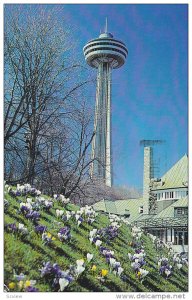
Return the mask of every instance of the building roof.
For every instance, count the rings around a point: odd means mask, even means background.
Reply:
[[[177,162],[177,163],[162,176],[161,181],[160,183],[154,184],[153,190],[162,190],[174,188],[183,188],[188,186],[188,158],[186,154]]]
[[[188,207],[188,198],[187,196],[185,197],[180,199],[176,201],[172,204],[166,208],[164,209],[156,215],[155,214],[154,219],[161,218],[174,217],[174,208],[177,207]]]
[[[103,200],[93,205],[95,210],[100,211],[109,212],[107,213],[112,213],[120,215],[130,214],[129,221],[131,222],[138,218],[139,211],[139,207],[142,206],[143,206],[143,198],[133,198],[135,199],[119,200],[113,201]]]

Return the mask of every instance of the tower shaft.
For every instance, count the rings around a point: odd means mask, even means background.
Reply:
[[[84,46],[83,50],[86,62],[90,66],[97,69],[97,77],[96,98],[95,111],[94,130],[95,134],[92,143],[92,162],[90,170],[90,174],[92,178],[101,179],[107,186],[111,187],[113,183],[112,169],[111,136],[111,77],[112,69],[117,69],[124,65],[128,52],[125,44],[119,40],[113,38],[112,34],[108,32],[107,25],[107,19],[106,21],[105,32],[100,34],[99,37],[90,41]]]
[[[95,113],[95,117],[94,128],[95,134],[92,145],[92,159],[94,159],[91,168],[91,177],[96,177],[100,179],[104,179],[105,184],[108,186],[112,186],[112,173],[111,168],[112,164],[111,149],[111,68],[110,63],[106,62],[100,62],[98,68],[97,79],[96,98]]]

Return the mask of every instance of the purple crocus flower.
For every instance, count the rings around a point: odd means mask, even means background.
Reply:
[[[29,292],[36,292],[40,291],[36,288],[32,286],[30,286],[26,288],[26,291]]]
[[[7,224],[6,227],[8,231],[12,232],[16,232],[17,230],[16,224],[14,223],[9,223],[11,224]]]
[[[140,264],[138,263],[133,263],[132,268],[135,269],[133,270],[138,272],[140,268]]]
[[[26,218],[30,219],[34,221],[37,221],[39,219],[40,215],[37,211],[30,211],[26,216]]]
[[[56,277],[61,278],[62,274],[62,271],[57,263],[55,263],[54,265],[53,263],[52,271],[55,275]]]
[[[30,212],[30,209],[26,206],[22,205],[20,209],[21,212],[24,213]]]
[[[142,252],[141,251],[140,249],[136,249],[135,252],[136,253],[138,254]]]
[[[43,225],[39,225],[35,226],[35,231],[38,233],[42,233],[46,231],[47,227]]]
[[[46,262],[48,263],[43,263],[44,266],[41,270],[40,268],[41,273],[41,277],[43,277],[52,273],[53,266],[52,266],[51,262]]]
[[[58,236],[61,241],[65,240],[69,240],[71,237],[70,231],[70,227],[66,226],[62,228],[59,230]]]
[[[161,266],[159,270],[159,271],[161,275],[164,274],[166,267],[165,266]]]
[[[69,282],[69,283],[73,281],[74,279],[72,276],[68,275],[67,275],[63,278],[66,278]]]

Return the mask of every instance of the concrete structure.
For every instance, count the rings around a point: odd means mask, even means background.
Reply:
[[[112,186],[112,164],[111,141],[111,74],[112,70],[121,67],[125,62],[128,52],[128,51],[124,43],[118,40],[114,39],[112,34],[107,31],[107,20],[106,22],[105,32],[103,33],[97,38],[88,42],[83,49],[86,63],[92,67],[97,69],[97,80],[96,95],[95,114],[94,129],[95,135],[92,144],[92,159],[94,160],[91,166],[91,177],[95,177],[103,180],[107,186]]]

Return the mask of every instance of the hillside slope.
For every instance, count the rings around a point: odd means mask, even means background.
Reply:
[[[156,249],[151,237],[137,228],[133,228],[124,220],[117,217],[100,214],[96,214],[90,207],[80,208],[69,203],[64,197],[60,196],[51,199],[28,187],[18,187],[17,191],[6,185],[5,192],[5,228],[4,265],[5,269],[4,274],[5,290],[10,291],[44,291],[87,292],[91,291],[98,292],[184,292],[188,290],[187,263],[176,259],[166,247]]]

